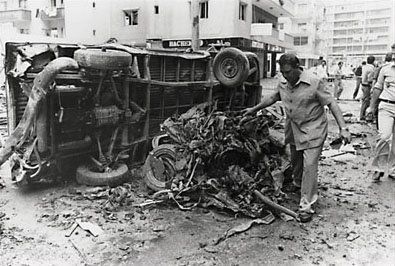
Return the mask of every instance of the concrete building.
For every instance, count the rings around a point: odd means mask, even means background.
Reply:
[[[64,5],[63,0],[0,0],[0,31],[4,34],[5,32],[10,35],[15,34],[26,34],[41,35],[55,37],[64,37],[65,35]]]
[[[326,8],[327,23],[326,42],[329,60],[334,64],[339,61],[343,61],[348,65],[358,65],[370,55],[374,55],[378,61],[383,61],[385,53],[389,51],[391,44],[395,43],[395,29],[394,27],[395,23],[394,19],[395,15],[395,1],[391,0],[352,0],[348,1],[328,1]]]
[[[62,37],[84,43],[102,43],[111,38],[115,38],[121,43],[140,46],[186,49],[191,46],[192,25],[191,0],[83,0],[0,0],[0,26],[16,33],[38,34],[56,37]],[[206,49],[213,45],[229,45],[257,53],[261,64],[263,76],[274,76],[276,72],[276,61],[279,53],[283,53],[287,49],[292,49],[294,40],[291,36],[278,28],[278,18],[284,16],[293,17],[294,0],[192,0],[199,1],[199,37],[201,44],[201,49]]]
[[[325,10],[325,6],[321,0],[295,0],[294,17],[285,17],[279,18],[279,22],[278,27],[293,36],[294,51],[289,51],[296,53],[300,60],[302,66],[309,68],[313,66],[318,62],[320,58],[325,58],[326,56],[323,37],[323,29],[325,18],[324,14]]]

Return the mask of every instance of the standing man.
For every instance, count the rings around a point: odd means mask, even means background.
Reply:
[[[334,76],[335,74],[334,85],[334,96],[338,101],[343,90],[343,88],[342,77],[344,76],[342,68],[343,63],[342,62],[338,62],[338,65],[335,71]]]
[[[291,161],[293,169],[293,182],[296,187],[301,189],[301,196],[299,208],[299,217],[302,222],[306,222],[310,221],[314,212],[312,206],[318,200],[317,188],[318,166],[318,162],[327,133],[328,127],[328,123],[326,114],[324,110],[324,106],[328,105],[338,124],[340,129],[340,135],[346,142],[350,142],[351,136],[345,124],[341,111],[333,97],[326,89],[325,82],[319,79],[315,76],[300,68],[299,60],[295,55],[286,53],[281,56],[279,60],[280,70],[283,76],[278,83],[277,89],[262,100],[262,102],[255,106],[244,110],[245,115],[252,114],[263,108],[271,105],[277,101],[281,100],[284,105],[286,112],[285,137],[285,142],[291,144]]]
[[[316,66],[314,70],[313,71],[314,74],[317,75],[318,78],[323,80],[326,81],[327,81],[328,77],[327,71],[326,62],[325,60],[322,60],[320,65]]]
[[[374,113],[377,106],[376,102],[379,101],[378,112],[379,139],[375,147],[375,156],[373,160],[372,165],[374,172],[372,177],[374,182],[378,182],[384,175],[387,170],[388,172],[388,177],[395,179],[395,43],[392,47],[391,57],[392,61],[390,64],[386,64],[381,70],[376,84],[374,85],[372,95],[372,100],[369,107],[366,112],[369,113]]]
[[[390,52],[385,55],[385,60],[384,64],[380,65],[380,66],[375,68],[373,75],[372,85],[375,85],[378,80],[379,74],[382,68],[387,65],[391,64],[392,58],[392,52]],[[373,115],[373,120],[374,122],[375,120],[377,129],[378,129],[378,107],[379,101],[376,101],[376,107],[373,109],[374,111],[372,115]],[[373,88],[371,95],[372,97],[373,93]],[[371,99],[371,103],[372,101],[374,99]]]
[[[355,70],[354,75],[355,73],[356,81],[356,86],[353,95],[353,99],[355,100],[358,94],[360,85],[361,85],[362,75],[362,67],[360,64]],[[364,61],[363,60],[362,65],[366,65],[366,62]]]
[[[371,94],[371,89],[373,78],[374,70],[374,66],[373,64],[375,60],[375,57],[371,55],[372,56],[368,56],[367,61],[367,65],[365,65],[362,69],[362,82],[361,80],[363,94],[361,107],[360,114],[360,119],[361,121],[366,120],[366,115],[365,113],[370,104]]]

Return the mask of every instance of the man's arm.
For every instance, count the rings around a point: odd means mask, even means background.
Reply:
[[[328,106],[332,113],[340,129],[340,135],[346,143],[350,143],[351,141],[351,135],[347,127],[341,111],[338,105],[335,101],[332,101]]]
[[[271,105],[280,100],[279,92],[278,91],[274,91],[267,95],[268,96],[263,97],[263,100],[258,104],[252,107],[248,108],[247,107],[244,111],[244,114],[251,114],[256,112],[266,107]]]
[[[376,108],[377,104],[376,104],[383,89],[384,80],[385,78],[384,73],[385,72],[380,70],[377,81],[374,85],[372,93],[372,96],[369,108],[365,111],[368,113],[374,113]]]

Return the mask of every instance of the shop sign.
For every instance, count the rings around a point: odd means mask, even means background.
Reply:
[[[251,47],[256,48],[264,49],[265,44],[262,42],[260,42],[252,40],[251,45]]]

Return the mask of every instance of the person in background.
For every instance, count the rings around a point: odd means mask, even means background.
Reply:
[[[317,75],[319,79],[321,79],[325,81],[327,81],[328,77],[326,61],[324,60],[322,60],[320,65],[317,66],[316,71],[316,75]]]
[[[338,101],[343,90],[343,86],[342,79],[344,75],[342,70],[343,62],[338,62],[338,65],[335,71],[334,76],[335,74],[334,85],[334,96]]]
[[[356,86],[354,90],[353,97],[354,101],[355,100],[358,94],[361,83],[362,77],[362,65],[366,65],[366,62],[364,61],[363,60],[362,64],[357,67],[354,72],[356,79]]]
[[[370,55],[367,59],[367,63],[366,65],[362,67],[362,78],[361,82],[362,86],[362,90],[363,94],[361,107],[360,114],[360,121],[366,120],[366,110],[369,106],[370,105],[371,93],[371,89],[373,78],[374,70],[374,66],[373,64],[375,60],[374,56]]]
[[[373,78],[372,85],[376,84],[377,80],[378,82],[378,77],[380,72],[383,67],[389,64],[391,64],[392,60],[392,52],[390,52],[385,55],[385,62],[379,66],[375,68],[373,75]],[[378,106],[379,102],[377,100],[376,102],[376,107],[374,108],[375,112],[372,114],[373,116],[371,119],[376,122],[376,126],[378,130]],[[372,93],[370,94],[373,94],[373,90]]]
[[[244,110],[244,115],[250,115],[281,100],[285,108],[286,113],[285,132],[285,143],[289,143],[291,148],[291,160],[293,171],[293,183],[296,190],[300,189],[301,197],[299,207],[299,217],[302,222],[307,222],[311,220],[314,212],[312,205],[317,201],[318,197],[317,189],[318,183],[318,162],[328,130],[328,121],[324,107],[328,106],[336,120],[340,130],[340,135],[347,144],[351,141],[351,135],[346,125],[340,109],[337,103],[326,88],[325,82],[309,72],[303,70],[300,66],[299,59],[293,54],[285,53],[279,58],[280,70],[283,76],[279,82],[276,90],[265,96],[259,104]]]
[[[387,170],[388,172],[388,177],[395,179],[395,43],[392,47],[391,60],[392,62],[385,64],[379,72],[378,78],[373,88],[372,95],[372,100],[369,107],[366,111],[369,114],[374,113],[378,103],[378,113],[379,139],[375,147],[375,156],[372,162],[372,166],[374,171],[372,177],[373,181],[378,182],[384,175]]]

